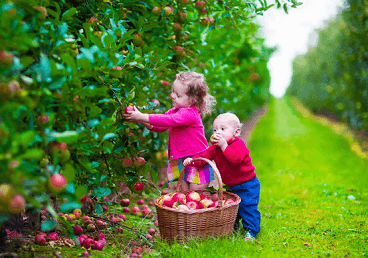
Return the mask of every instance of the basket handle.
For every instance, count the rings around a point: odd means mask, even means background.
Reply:
[[[206,158],[198,157],[199,158],[195,158],[191,161],[201,160],[206,162],[212,167],[214,171],[215,177],[217,179],[219,187],[219,199],[218,206],[220,207],[222,206],[223,194],[223,185],[221,176],[219,170],[218,170],[216,165],[214,162],[207,159]],[[176,191],[179,192],[180,190],[181,185],[185,170],[185,165],[182,169],[178,179],[177,187]]]

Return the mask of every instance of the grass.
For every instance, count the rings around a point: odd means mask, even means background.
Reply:
[[[361,257],[368,256],[368,180],[367,176],[368,168],[368,161],[360,157],[351,150],[349,143],[343,136],[335,134],[332,129],[316,122],[298,113],[289,98],[271,100],[267,115],[255,126],[249,146],[253,163],[256,167],[256,172],[261,182],[261,198],[259,208],[262,214],[261,230],[255,243],[243,241],[243,235],[239,232],[235,232],[230,238],[210,239],[199,241],[189,241],[184,244],[176,244],[170,245],[156,241],[155,251],[149,257],[297,257]]]

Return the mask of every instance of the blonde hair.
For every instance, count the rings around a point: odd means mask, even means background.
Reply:
[[[240,121],[238,117],[234,114],[230,112],[226,112],[226,113],[221,114],[216,117],[214,121],[218,119],[223,119],[223,118],[227,119],[227,121],[233,125],[234,125],[235,128],[239,128],[241,129],[243,124]]]
[[[206,114],[211,114],[213,107],[216,103],[216,101],[214,97],[208,93],[209,90],[203,75],[195,72],[181,72],[176,75],[176,79],[188,87],[187,94],[192,100],[194,105],[196,106],[202,118]]]

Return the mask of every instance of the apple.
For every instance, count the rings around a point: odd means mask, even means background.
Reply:
[[[55,232],[53,232],[51,233],[47,236],[47,239],[50,241],[57,241],[58,239],[58,234]]]
[[[141,206],[142,211],[144,209],[146,209],[150,207],[146,204],[144,204],[142,205]]]
[[[113,217],[109,220],[114,223],[119,223],[123,221],[123,219],[118,217]]]
[[[41,235],[39,234],[35,236],[34,241],[36,244],[42,245],[46,243],[46,239],[44,235]]]
[[[144,200],[143,199],[139,199],[138,201],[137,199],[137,204],[144,204]]]
[[[98,19],[96,17],[92,16],[91,18],[86,21],[92,25],[92,26],[96,26],[96,25],[98,21]]]
[[[1,184],[0,187],[0,202],[8,203],[11,199],[14,194],[14,192],[12,186],[9,184]]]
[[[90,231],[95,231],[96,230],[96,226],[92,224],[88,224],[87,226],[87,230]]]
[[[137,192],[141,192],[144,188],[143,182],[137,182],[134,186],[134,188]]]
[[[199,11],[203,10],[204,9],[206,4],[205,5],[205,1],[196,1],[195,6],[195,8]]]
[[[134,162],[134,164],[138,167],[139,167],[143,166],[146,162],[144,158],[142,157],[137,157]]]
[[[232,199],[227,199],[224,201],[224,205],[230,204],[236,202]]]
[[[62,142],[52,142],[50,146],[50,154],[54,160],[57,156],[58,158],[60,163],[63,164],[70,159],[70,152],[67,148],[67,147],[66,143]]]
[[[86,201],[87,197],[85,194],[80,200],[81,203],[82,201],[82,203]]]
[[[79,225],[77,225],[74,227],[74,231],[73,229],[74,234],[79,235],[81,235],[83,232],[82,226],[81,228]]]
[[[25,208],[25,206],[26,202],[24,197],[20,194],[17,194],[13,195],[8,205],[8,208],[11,213],[16,214],[21,213]]]
[[[103,211],[104,212],[108,211],[108,209],[106,205],[103,205],[101,206]]]
[[[81,219],[82,223],[83,222],[87,220],[90,220],[90,217],[88,216],[83,216]]]
[[[208,199],[204,198],[206,199],[202,199],[200,202],[203,206],[203,208],[206,208],[213,207],[214,203],[212,200]]]
[[[162,86],[166,87],[171,86],[169,82],[170,81],[162,80],[161,82]]]
[[[89,205],[93,205],[94,203],[92,199],[91,198],[87,198],[86,201],[87,204]]]
[[[166,17],[171,15],[173,11],[171,8],[171,7],[166,6],[165,8],[164,6],[164,16],[166,16]]]
[[[190,211],[191,210],[199,209],[199,206],[197,202],[193,201],[190,201],[186,203],[186,205]]]
[[[93,221],[90,219],[84,221],[84,225],[93,224]]]
[[[65,189],[67,185],[67,182],[64,176],[60,174],[55,174],[51,176],[48,181],[48,187],[51,193],[57,194],[63,192]]]
[[[10,52],[4,50],[0,50],[0,68],[10,68],[13,63],[13,54]]]
[[[160,102],[156,99],[152,99],[152,100],[149,101],[151,102],[153,102],[157,105],[154,107],[159,107],[160,106]]]
[[[126,216],[123,214],[119,214],[119,216],[118,217],[125,221],[126,220]]]
[[[161,8],[157,7],[155,7],[152,9],[152,13],[156,16],[160,16],[162,12]]]
[[[138,206],[133,206],[131,211],[132,211],[133,214],[140,213],[141,211]]]
[[[102,228],[106,228],[107,227],[107,223],[101,220],[96,220],[96,224],[97,228],[102,229]]]
[[[123,210],[121,210],[125,213],[130,213],[130,209],[127,207],[123,207]]]
[[[133,34],[134,38],[133,40],[133,44],[138,47],[142,45],[143,45],[144,42],[141,36],[137,34]]]
[[[82,255],[83,258],[88,257],[89,257],[89,254],[87,250],[83,252]]]
[[[126,114],[128,114],[127,110],[128,111],[134,111],[134,109],[135,111],[134,106],[130,105],[124,108],[125,115]]]
[[[178,201],[182,204],[186,204],[186,195],[183,193],[179,193],[175,196],[177,196],[177,201]]]
[[[88,238],[87,239],[86,238],[84,242],[84,246],[87,250],[88,249],[91,247],[92,243],[94,243],[94,240],[92,238]]]
[[[121,161],[123,167],[128,167],[132,166],[133,162],[134,161],[130,158],[122,158]]]
[[[208,196],[204,194],[200,194],[200,200],[206,199],[210,199],[209,198]]]
[[[106,245],[106,241],[104,238],[103,240],[95,241],[93,245],[92,244],[92,249],[95,250],[97,250],[102,251],[104,247],[105,243]]]
[[[161,193],[163,195],[164,195],[168,194],[168,190],[164,189],[166,190],[162,190]]]
[[[97,237],[98,240],[104,239],[105,237],[104,233],[102,232],[98,232]]]
[[[193,191],[191,191],[187,193],[186,197],[186,201],[189,202],[193,201],[195,202],[199,202],[200,200],[200,196],[197,192]]]
[[[215,194],[213,194],[212,193],[211,200],[215,202],[216,201],[218,201],[218,196],[215,192]]]
[[[132,248],[132,252],[139,254],[141,254],[143,252],[143,248],[139,246],[136,246]]]
[[[165,181],[160,181],[158,184],[159,187],[163,187],[163,186],[165,183]]]
[[[166,196],[163,196],[162,201],[163,199],[162,205],[168,207],[172,208],[172,207],[174,203],[173,199],[169,196],[168,195],[164,195]]]
[[[213,144],[214,139],[215,135],[216,134],[212,134],[210,138],[210,142]]]
[[[149,228],[148,231],[149,234],[153,236],[156,232],[157,231],[153,228]]]
[[[32,7],[40,12],[40,13],[38,17],[36,18],[39,20],[43,20],[45,19],[47,15],[47,11],[45,7],[43,6],[34,6]]]
[[[147,239],[148,240],[152,240],[153,239],[152,235],[148,234],[145,234],[145,236]]]
[[[130,202],[130,200],[128,199],[123,199],[120,201],[120,205],[123,207],[125,207],[129,206]]]
[[[174,23],[173,25],[173,29],[174,33],[179,33],[183,30],[181,24],[177,23]]]
[[[118,227],[117,230],[118,233],[123,233],[123,228],[122,227]]]
[[[178,205],[177,208],[179,210],[189,210],[189,209],[186,205],[182,204],[180,205]]]
[[[153,216],[153,212],[152,209],[148,208],[146,208],[142,210],[142,215],[148,218],[151,218]]]

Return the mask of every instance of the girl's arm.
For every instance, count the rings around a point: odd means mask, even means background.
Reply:
[[[169,128],[165,127],[154,126],[148,123],[143,122],[142,125],[146,127],[147,129],[151,131],[158,132],[158,133],[166,131]]]

